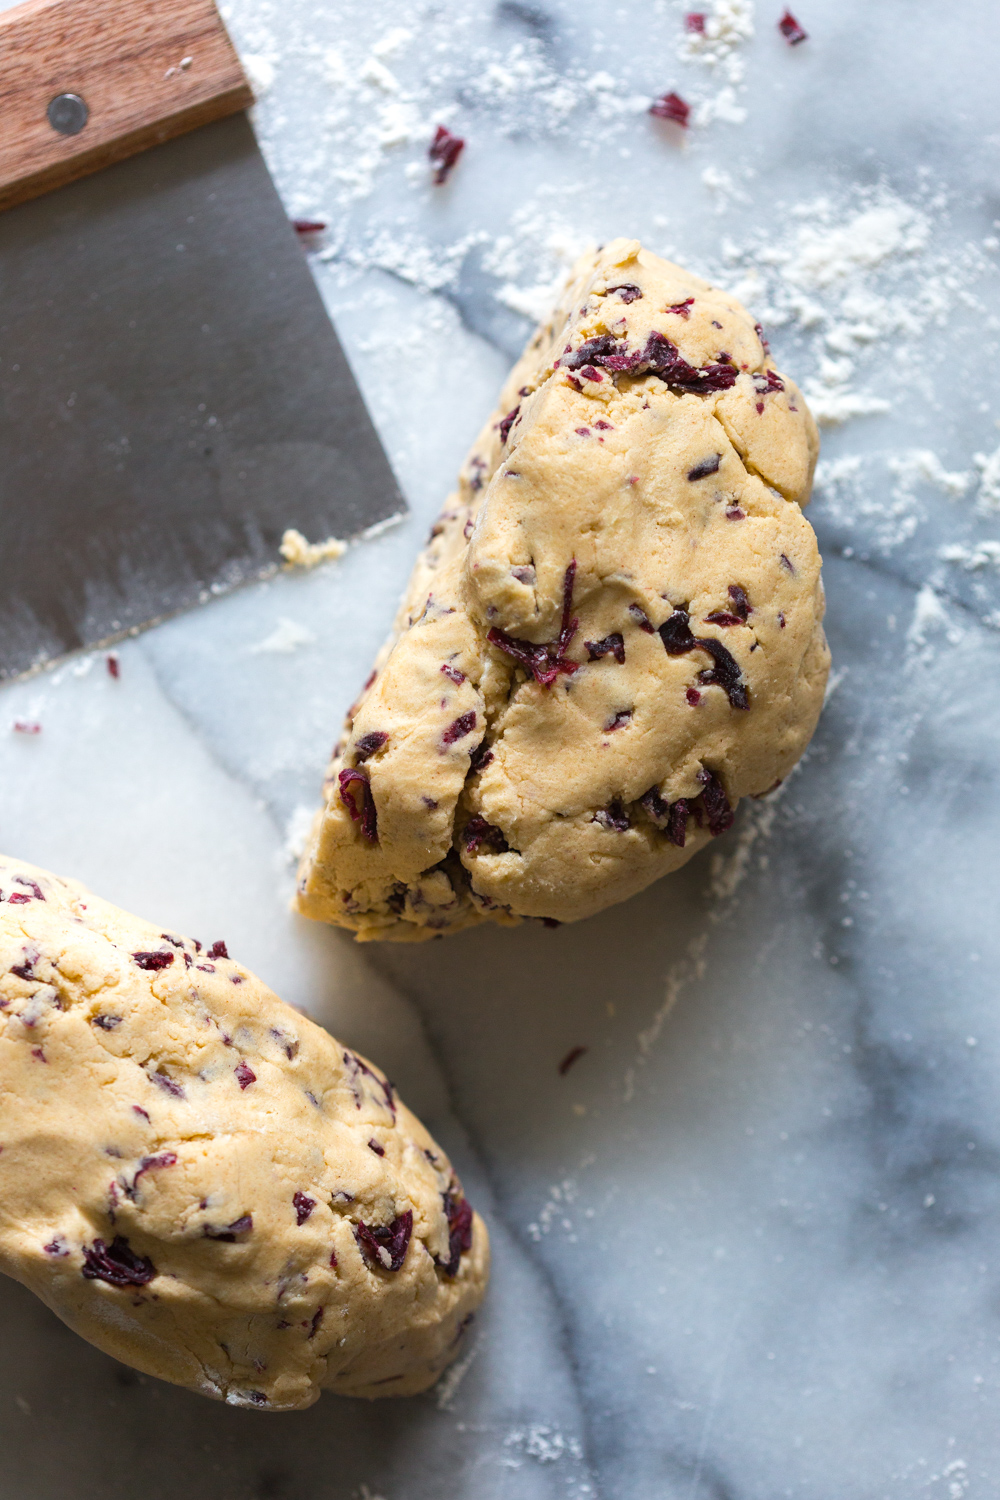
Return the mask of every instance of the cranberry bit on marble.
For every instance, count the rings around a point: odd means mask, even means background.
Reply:
[[[434,178],[435,184],[440,185],[444,183],[457,162],[465,145],[465,140],[452,134],[445,126],[439,124],[428,151],[428,157],[435,169]]]
[[[577,564],[574,558],[565,571],[563,583],[563,606],[560,632],[556,641],[539,644],[509,635],[495,627],[488,632],[487,641],[510,656],[529,672],[542,687],[550,687],[561,674],[570,675],[578,671],[581,663],[569,660],[564,653],[577,631],[579,620],[571,617],[573,588]]]
[[[445,730],[442,736],[442,741],[445,746],[452,745],[472,733],[476,727],[477,715],[474,710],[469,710],[453,721]]]
[[[590,661],[596,661],[607,655],[612,655],[618,664],[625,664],[625,650],[623,636],[617,631],[598,641],[585,641],[584,645]]]
[[[777,24],[781,33],[789,44],[793,46],[805,41],[808,35],[790,11],[786,10],[784,14]]]
[[[120,675],[120,662],[116,653],[109,653],[106,657],[106,667],[109,675],[114,679],[119,679]]]
[[[473,1209],[465,1198],[448,1193],[443,1195],[443,1209],[448,1222],[449,1236],[449,1258],[446,1263],[436,1258],[436,1263],[448,1277],[454,1277],[458,1272],[461,1255],[472,1248],[473,1236]]]
[[[638,286],[632,283],[624,283],[608,288],[608,295],[617,294],[625,304],[629,304],[643,298],[643,292]]]
[[[520,407],[519,404],[506,414],[499,424],[499,430],[501,443],[505,445],[507,442],[511,428],[519,413]]]
[[[495,825],[490,825],[481,815],[473,815],[465,826],[463,837],[466,853],[476,854],[482,851],[491,854],[499,854],[509,852],[510,848],[501,829]]]
[[[403,1214],[397,1216],[389,1226],[369,1226],[360,1221],[354,1228],[355,1237],[364,1259],[372,1268],[396,1273],[403,1265],[412,1233],[413,1221],[412,1209]]]
[[[711,476],[719,471],[722,455],[717,453],[701,461],[687,473],[688,482],[694,482]]]
[[[117,1235],[108,1247],[103,1239],[96,1238],[92,1247],[84,1247],[82,1275],[87,1279],[101,1280],[114,1287],[142,1286],[147,1284],[158,1274],[151,1260],[134,1252],[125,1238]]]
[[[309,1197],[300,1191],[296,1191],[292,1200],[296,1213],[296,1224],[301,1227],[309,1218],[316,1204],[316,1200]]]
[[[357,764],[362,764],[373,754],[387,743],[389,738],[388,733],[381,731],[372,731],[364,735],[360,736],[354,745],[354,753]]]
[[[314,219],[297,218],[292,220],[292,227],[298,235],[308,242],[312,238],[325,232],[328,226],[325,221]]]
[[[37,735],[41,732],[42,726],[38,721],[14,720],[12,727],[15,732],[24,735]]]
[[[245,1061],[241,1061],[234,1070],[236,1078],[242,1091],[257,1081],[257,1076]]]
[[[669,121],[683,128],[688,127],[690,112],[690,107],[683,98],[672,90],[654,102],[649,109],[649,113],[657,118]]]
[[[685,27],[686,31],[692,34],[701,35],[705,35],[705,27],[706,17],[705,13],[687,13],[684,18]]]
[[[175,956],[173,952],[153,951],[138,951],[131,955],[139,968],[148,971],[156,971],[164,969],[172,964]]]
[[[362,836],[370,843],[377,843],[377,810],[367,775],[357,770],[346,768],[340,771],[338,775],[340,800],[354,822],[359,823]],[[359,808],[353,788],[359,788],[361,804]]]
[[[577,1061],[587,1053],[588,1049],[586,1046],[578,1045],[572,1048],[563,1058],[558,1067],[558,1072],[560,1076],[565,1076]]]

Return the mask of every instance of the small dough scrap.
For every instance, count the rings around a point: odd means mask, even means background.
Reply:
[[[300,867],[296,904],[304,915],[352,929],[359,939],[419,940],[489,921],[574,922],[630,896],[679,866],[729,825],[740,797],[765,793],[788,774],[809,742],[821,709],[829,666],[818,548],[801,508],[808,500],[819,447],[816,426],[797,387],[774,368],[760,329],[734,298],[624,239],[580,260],[551,319],[537,331],[512,372],[418,561],[389,639],[348,719],[325,781],[325,798]]]
[[[375,1067],[283,1002],[225,953],[225,944],[202,945],[128,915],[70,881],[0,855],[0,1268],[34,1292],[72,1329],[127,1365],[234,1405],[267,1410],[304,1409],[325,1389],[365,1397],[416,1394],[433,1384],[458,1351],[463,1331],[484,1296],[489,1266],[488,1237],[443,1152]]]

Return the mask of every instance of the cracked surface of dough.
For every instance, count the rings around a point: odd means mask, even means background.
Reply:
[[[377,1070],[290,1007],[234,961],[123,912],[72,882],[0,856],[0,1268],[32,1290],[70,1327],[116,1358],[151,1374],[236,1405],[275,1410],[308,1407],[323,1389],[367,1397],[416,1393],[432,1384],[458,1350],[462,1330],[485,1292],[489,1257],[486,1228],[468,1207],[447,1158]]]
[[[816,428],[798,388],[775,370],[754,320],[730,295],[620,239],[579,262],[550,321],[539,329],[512,372],[416,565],[390,638],[349,718],[325,781],[325,797],[300,868],[297,907],[305,915],[353,929],[360,939],[423,939],[490,920],[509,924],[531,917],[566,923],[598,912],[678,867],[728,824],[740,797],[763,794],[786,776],[809,742],[820,712],[829,665],[818,548],[800,508],[808,499],[818,448]]]

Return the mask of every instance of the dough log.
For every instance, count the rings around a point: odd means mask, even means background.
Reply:
[[[369,1397],[411,1394],[430,1386],[457,1352],[462,1333],[485,1292],[489,1258],[486,1229],[465,1199],[447,1158],[377,1069],[281,1001],[215,944],[207,948],[124,913],[77,884],[0,856],[0,1269],[30,1288],[69,1326],[102,1349],[138,1369],[236,1405],[280,1411],[309,1406],[323,1389]]]
[[[390,638],[348,719],[299,875],[297,907],[305,915],[352,929],[360,939],[423,939],[483,922],[575,921],[628,897],[679,866],[729,825],[740,797],[765,793],[788,774],[815,731],[829,667],[817,540],[803,516],[819,446],[815,425],[798,389],[774,368],[759,328],[732,296],[620,239],[579,263],[551,320],[533,338],[509,379],[417,564]]]

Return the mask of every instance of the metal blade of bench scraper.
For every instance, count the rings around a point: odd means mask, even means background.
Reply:
[[[0,678],[19,675],[58,655],[114,638],[274,569],[282,531],[293,525],[312,540],[351,536],[406,509],[339,343],[244,115],[202,128],[0,216]]]

